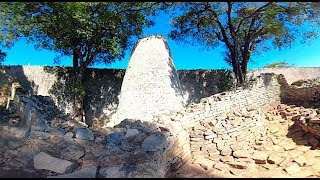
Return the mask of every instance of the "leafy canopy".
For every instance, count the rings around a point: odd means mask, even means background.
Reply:
[[[5,18],[0,19],[1,31],[0,38],[4,46],[9,47],[18,39],[24,37],[30,42],[36,43],[36,48],[42,48],[60,53],[61,55],[68,56],[72,55],[80,60],[80,65],[85,67],[99,63],[109,63],[124,56],[124,52],[132,43],[132,37],[141,35],[143,28],[154,24],[152,20],[147,19],[147,15],[154,15],[153,6],[158,5],[155,3],[149,3],[135,2],[131,3],[121,2],[44,2],[8,2],[0,4],[0,15]]]
[[[302,37],[303,43],[314,38],[318,37],[318,33],[320,22],[320,2],[189,2],[187,3],[179,3],[180,13],[174,16],[171,23],[173,27],[169,37],[179,42],[196,46],[202,46],[208,49],[212,49],[222,44],[226,49],[226,61],[235,68],[238,61],[245,71],[247,64],[251,57],[251,52],[259,54],[263,50],[269,50],[272,46],[276,48],[288,48],[298,37]]]

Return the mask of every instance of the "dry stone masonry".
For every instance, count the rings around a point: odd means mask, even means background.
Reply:
[[[186,107],[184,111],[168,114],[163,114],[155,117],[156,120],[166,122],[171,120],[180,123],[188,133],[190,144],[190,149],[193,159],[197,159],[197,157],[206,157],[212,160],[220,155],[229,156],[234,152],[241,150],[248,150],[262,137],[266,134],[266,127],[264,111],[271,108],[275,105],[280,103],[279,95],[280,93],[280,86],[277,80],[277,76],[273,74],[264,74],[252,81],[247,89],[239,89],[214,95],[200,100],[200,103],[193,103]]]
[[[173,63],[172,57],[165,38],[159,35],[160,36],[151,36],[139,40],[131,56],[122,85],[119,100],[118,108],[110,123],[111,126],[119,123],[126,118],[137,119],[144,121],[152,120],[153,115],[155,115],[173,110],[177,111],[183,108],[184,104],[183,94],[178,76]]]
[[[294,82],[290,85],[288,84],[284,75],[279,75],[279,80],[281,84],[281,98],[282,102],[292,104],[298,104],[306,106],[311,106],[315,105],[316,106],[320,106],[320,77],[307,80],[302,80]]]

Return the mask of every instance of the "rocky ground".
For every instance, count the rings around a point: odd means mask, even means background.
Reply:
[[[249,150],[241,150],[233,152],[231,156],[223,156],[221,155],[211,159],[203,158],[194,159],[186,164],[176,172],[170,175],[170,177],[188,178],[205,177],[242,177],[255,178],[295,177],[311,177],[320,177],[320,146],[319,142],[320,138],[317,133],[315,123],[320,121],[320,109],[314,109],[282,104],[267,113],[268,126],[267,135],[259,140],[254,147]],[[302,127],[300,122],[305,122]],[[308,125],[308,129],[304,127]]]
[[[0,177],[69,177],[160,177],[158,168],[154,162],[162,158],[157,149],[165,146],[166,133],[162,129],[151,124],[131,121],[124,122],[114,128],[108,128],[91,130],[84,125],[61,124],[55,128],[49,128],[44,132],[39,131],[35,128],[24,128],[19,125],[16,115],[5,112],[6,119],[10,121],[0,121]],[[181,168],[167,177],[183,177],[187,178],[206,177],[320,177],[320,155],[319,138],[316,124],[320,114],[320,109],[315,109],[292,106],[282,104],[266,114],[268,122],[267,136],[261,137],[250,150],[241,150],[233,152],[231,156],[218,156],[209,159],[205,158],[192,159]]]
[[[125,121],[114,128],[94,129],[90,129],[85,126],[80,124],[73,126],[66,124],[61,126],[65,128],[47,128],[46,132],[38,131],[33,126],[30,128],[19,126],[19,123],[12,123],[17,116],[9,113],[4,114],[10,122],[4,120],[0,124],[0,177],[17,177],[40,178],[50,177],[77,178],[81,177],[94,178],[98,177],[105,178],[121,177],[125,178],[136,177],[162,177],[161,172],[155,162],[160,162],[160,151],[165,145],[167,137],[165,137],[167,133],[161,131],[159,127],[155,127],[151,124],[138,121]]]

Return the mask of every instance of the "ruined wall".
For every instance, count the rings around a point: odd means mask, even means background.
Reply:
[[[186,107],[184,111],[170,114],[163,114],[154,118],[160,120],[170,120],[181,123],[183,128],[187,130],[190,138],[190,149],[193,156],[204,156],[214,159],[215,155],[219,154],[224,155],[230,155],[233,151],[250,148],[254,142],[266,133],[265,117],[262,109],[268,109],[280,103],[280,86],[275,75],[273,74],[265,74],[254,81],[245,89],[239,89],[214,95],[200,100],[200,103],[194,103]]]
[[[287,67],[285,68],[263,68],[249,71],[247,75],[249,76],[247,77],[254,77],[262,73],[268,73],[283,74],[285,77],[288,83],[289,84],[302,79],[312,79],[318,77],[320,77],[320,68],[318,67]]]
[[[28,66],[3,66],[4,70],[0,72],[0,87],[3,83],[17,81],[21,83],[24,89],[31,94],[47,96],[50,95],[54,100],[59,109],[63,112],[72,114],[72,110],[73,104],[71,103],[73,98],[70,91],[69,76],[70,68],[56,67]],[[88,92],[88,98],[86,102],[86,119],[90,121],[97,120],[108,120],[117,108],[119,99],[118,98],[120,91],[125,70],[109,69],[103,69],[89,68],[87,73],[89,74],[87,82]],[[187,103],[199,103],[201,98],[208,97],[223,91],[224,87],[222,82],[229,82],[230,85],[233,81],[226,77],[232,76],[229,71],[219,70],[177,70],[184,96],[188,98]],[[316,73],[320,71],[320,68],[285,68],[282,74],[289,76],[296,79],[306,79],[307,77],[314,78],[320,75]],[[267,68],[262,71],[276,71],[280,73],[281,69],[271,68]],[[258,70],[253,71],[254,77],[258,76]],[[301,72],[294,76],[297,71]],[[253,74],[249,71],[248,75]],[[301,76],[305,73],[306,77]],[[290,84],[290,77],[288,81]],[[292,73],[289,71],[292,69]],[[67,72],[67,74],[62,73]]]
[[[281,85],[281,99],[282,103],[290,104],[294,104],[306,106],[319,106],[320,108],[320,78],[318,78],[307,80],[302,80],[294,82],[290,85],[288,83],[286,78],[282,75],[279,76],[279,81]]]
[[[71,67],[65,67],[21,66],[3,66],[4,70],[0,72],[0,87],[4,83],[19,81],[23,88],[23,90],[32,95],[50,96],[55,102],[59,110],[67,114],[73,114],[73,98],[71,90],[71,84],[70,77]],[[110,119],[117,109],[120,91],[125,71],[121,69],[106,69],[88,68],[86,84],[88,97],[85,102],[86,116],[86,120],[91,121],[106,120]],[[201,98],[207,97],[223,91],[228,86],[224,86],[225,82],[231,86],[235,83],[229,71],[221,70],[182,70],[177,72],[179,77],[182,90],[187,103],[199,102]]]

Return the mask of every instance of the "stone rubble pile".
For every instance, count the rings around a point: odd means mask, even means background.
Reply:
[[[151,123],[126,119],[119,124],[112,128],[108,127],[93,130],[82,124],[78,124],[72,127],[66,127],[65,121],[58,124],[54,128],[49,125],[44,132],[32,130],[31,126],[19,126],[1,125],[1,150],[4,156],[0,156],[1,164],[0,172],[9,171],[14,168],[21,168],[30,172],[33,177],[65,178],[74,177],[105,177],[109,178],[120,177],[126,178],[145,177],[163,177],[173,169],[182,166],[185,159],[191,158],[189,147],[187,134],[182,128],[172,122],[165,125],[157,122]]]
[[[320,108],[317,109],[313,108],[306,108],[302,106],[289,105],[281,104],[277,106],[277,111],[273,114],[280,116],[284,119],[292,120],[296,123],[305,131],[317,136],[320,136]]]
[[[295,82],[293,82],[290,86],[287,82],[283,75],[279,75],[279,82],[281,85],[281,95],[280,93],[281,98],[281,102],[287,104],[294,104],[306,107],[316,107],[320,106],[320,78],[316,78],[311,80],[302,80]]]

